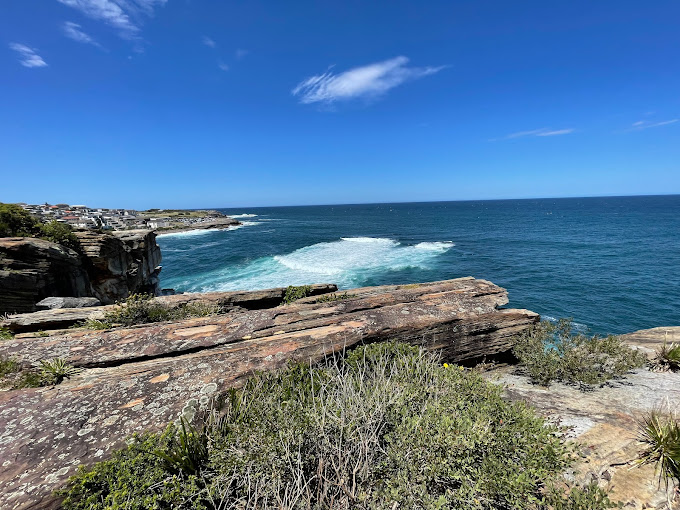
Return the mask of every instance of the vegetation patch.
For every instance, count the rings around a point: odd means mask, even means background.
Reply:
[[[0,237],[35,237],[56,243],[79,252],[81,251],[81,245],[79,240],[73,231],[70,225],[53,220],[47,223],[43,223],[37,218],[31,215],[19,205],[0,203]]]
[[[355,294],[349,294],[345,292],[341,294],[335,293],[325,294],[316,299],[314,303],[323,303],[339,301],[350,299],[357,297]]]
[[[13,334],[8,328],[4,327],[0,327],[0,340],[10,340],[14,338]]]
[[[24,369],[19,362],[11,358],[0,358],[0,388],[17,389],[33,387],[50,386],[60,384],[65,379],[69,378],[77,373],[79,370],[72,366],[65,360],[60,358],[40,361],[38,366],[34,369]]]
[[[279,372],[254,375],[242,389],[231,390],[191,424],[183,418],[160,434],[147,434],[131,438],[128,447],[90,468],[81,468],[61,493],[64,509],[268,509],[500,509],[587,508],[593,510],[611,507],[600,489],[586,488],[565,493],[556,489],[562,473],[571,461],[571,449],[561,441],[559,429],[548,424],[523,403],[503,400],[501,388],[484,380],[478,373],[455,366],[443,366],[436,357],[408,345],[388,343],[359,348],[343,359],[330,358],[319,366],[293,365]],[[575,505],[589,497],[592,506]]]
[[[664,483],[667,490],[670,483],[680,484],[680,423],[674,414],[666,415],[658,411],[652,411],[639,422],[639,440],[646,448],[640,456],[640,464],[654,464],[659,477],[659,481]]]
[[[622,378],[633,369],[644,366],[648,360],[643,353],[629,347],[622,342],[619,337],[613,336],[603,337],[574,334],[571,321],[564,319],[555,324],[545,321],[540,323],[515,339],[513,353],[519,361],[519,371],[528,376],[535,383],[547,386],[554,381],[577,385],[584,391],[604,384],[609,380]]]
[[[126,300],[119,303],[114,309],[107,311],[102,319],[90,318],[80,323],[75,327],[102,330],[111,328],[115,326],[123,326],[127,327],[142,324],[180,320],[196,317],[206,317],[221,314],[225,312],[223,308],[217,304],[202,302],[196,302],[174,307],[157,300],[151,294],[132,294]]]
[[[311,286],[307,285],[303,286],[288,286],[285,291],[283,299],[283,304],[289,304],[297,300],[310,296],[312,292]]]

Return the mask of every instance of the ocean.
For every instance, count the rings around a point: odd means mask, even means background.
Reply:
[[[247,290],[312,283],[336,283],[340,289],[371,285],[416,283],[470,276],[486,279],[509,290],[510,307],[533,309],[547,319],[571,317],[579,328],[598,334],[617,334],[659,326],[680,325],[680,196],[657,196],[441,202],[258,208],[220,209],[224,213],[239,219],[244,225],[231,229],[168,234],[157,237],[163,253],[162,286],[184,292]]]

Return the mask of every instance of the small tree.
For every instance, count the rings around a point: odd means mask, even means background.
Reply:
[[[0,203],[0,237],[29,237],[35,235],[39,230],[39,221],[20,206],[13,204]]]

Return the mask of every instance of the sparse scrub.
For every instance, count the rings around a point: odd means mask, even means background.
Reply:
[[[624,508],[622,503],[612,502],[609,498],[606,491],[600,488],[595,482],[583,487],[574,487],[567,491],[553,487],[550,487],[541,505],[540,506],[541,510],[594,510],[618,508]]]
[[[206,317],[225,313],[224,309],[218,304],[203,302],[191,302],[181,306],[173,307],[155,299],[149,294],[132,294],[125,301],[118,303],[117,307],[112,310],[107,311],[101,319],[89,318],[73,327],[100,330],[109,329],[115,326],[123,326],[127,327],[142,324],[186,319],[194,317]]]
[[[640,454],[640,465],[654,464],[659,477],[659,481],[664,483],[667,490],[670,483],[680,484],[680,423],[674,414],[664,414],[659,411],[653,411],[641,419],[639,426],[639,440],[647,448]]]
[[[647,362],[646,355],[627,346],[616,336],[599,337],[595,336],[591,337],[581,334],[573,334],[571,320],[561,320],[556,324],[544,321],[516,338],[513,347],[513,353],[519,361],[519,370],[530,377],[533,382],[547,386],[554,381],[578,385],[583,391],[605,384],[609,380],[622,378],[632,369],[644,366]]]
[[[39,362],[40,366],[40,374],[44,383],[43,385],[56,385],[61,383],[64,379],[69,378],[76,374],[79,371],[62,358],[58,358],[50,360],[42,360]]]
[[[293,365],[283,371],[254,375],[242,389],[231,390],[190,426],[183,421],[169,426],[164,433],[138,436],[109,460],[79,470],[61,493],[64,509],[144,508],[225,510],[286,509],[489,509],[548,509],[545,489],[558,481],[571,460],[571,449],[560,440],[558,429],[547,424],[523,403],[503,400],[500,389],[474,372],[455,366],[443,366],[435,356],[406,345],[386,343],[359,348],[343,359],[331,358],[319,366]],[[573,504],[578,493],[573,491],[560,509],[587,508]],[[591,510],[605,509],[604,499],[593,496]]]
[[[316,299],[314,303],[322,303],[340,301],[354,298],[357,295],[353,294],[349,294],[345,292],[341,294],[335,293],[325,294]]]
[[[0,327],[0,340],[10,340],[14,338],[14,336],[11,331],[7,328],[3,327]]]
[[[283,299],[283,304],[288,304],[292,303],[297,300],[310,296],[312,290],[310,285],[306,285],[304,286],[288,286],[285,291]]]

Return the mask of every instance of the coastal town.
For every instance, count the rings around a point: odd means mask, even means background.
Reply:
[[[153,209],[142,211],[127,209],[94,208],[83,205],[55,204],[33,204],[19,203],[18,205],[43,222],[56,221],[70,225],[73,229],[108,230],[113,231],[143,229],[149,229],[161,231],[169,230],[173,231],[210,228],[222,228],[239,224],[239,222],[217,211],[211,210],[175,210]]]

